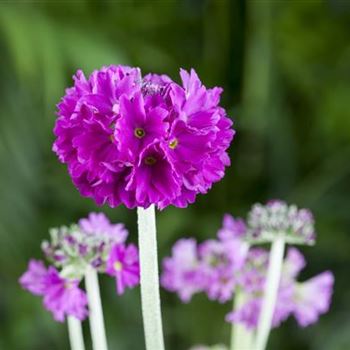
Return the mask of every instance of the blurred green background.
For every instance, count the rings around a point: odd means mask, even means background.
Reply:
[[[41,258],[40,241],[47,237],[48,227],[74,222],[91,211],[104,210],[113,221],[126,222],[132,240],[137,241],[135,213],[122,207],[113,210],[96,207],[92,200],[81,198],[73,186],[63,165],[59,163],[51,150],[56,106],[76,69],[81,68],[87,73],[103,65],[121,63],[140,66],[143,72],[163,72],[178,80],[178,69],[194,67],[206,86],[221,85],[225,90],[222,103],[234,120],[238,132],[230,150],[232,164],[223,181],[187,209],[169,208],[158,214],[159,258],[169,255],[171,245],[181,236],[195,236],[199,241],[214,236],[224,213],[244,216],[253,202],[281,198],[311,208],[317,219],[318,242],[316,247],[303,249],[309,263],[301,277],[305,278],[329,268],[337,276],[332,309],[318,324],[303,330],[291,319],[272,334],[269,349],[298,350],[350,350],[350,196],[350,1],[342,0],[315,1],[171,0],[147,1],[1,1],[0,5],[0,329],[0,350],[42,350],[68,349],[66,326],[53,321],[50,314],[41,307],[41,300],[20,289],[17,280],[31,257]],[[167,350],[184,350],[196,343],[228,343],[230,326],[224,323],[224,316],[231,306],[210,302],[203,296],[196,296],[190,304],[182,305],[176,296],[162,291],[163,313]],[[114,281],[102,276],[101,281],[108,337],[111,349],[144,349],[138,287],[121,297],[115,296]],[[84,327],[89,341],[88,326],[86,321]]]

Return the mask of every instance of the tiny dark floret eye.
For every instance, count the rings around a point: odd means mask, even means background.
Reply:
[[[178,140],[175,138],[173,139],[169,142],[169,148],[174,149],[176,148],[178,144]]]
[[[145,136],[145,132],[144,129],[140,128],[135,128],[134,133],[134,135],[138,138],[143,138]]]
[[[157,161],[156,158],[155,158],[151,156],[147,157],[146,157],[144,161],[145,164],[148,165],[154,165],[156,162]]]

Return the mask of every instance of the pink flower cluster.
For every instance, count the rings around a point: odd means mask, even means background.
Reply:
[[[194,293],[205,292],[211,300],[216,300],[222,303],[232,299],[235,287],[238,282],[236,275],[243,266],[246,258],[248,246],[243,242],[237,239],[225,240],[208,240],[198,245],[194,239],[181,239],[172,247],[172,256],[164,259],[163,264],[163,272],[161,276],[161,283],[164,288],[170,291],[177,293],[183,302],[188,302]]]
[[[35,295],[42,296],[44,307],[52,313],[55,320],[62,322],[68,314],[82,320],[88,315],[86,293],[78,286],[84,276],[87,266],[91,266],[99,272],[108,274],[116,279],[116,288],[118,295],[123,294],[126,288],[131,288],[139,284],[140,274],[138,250],[135,245],[125,243],[128,233],[123,224],[112,224],[104,214],[91,213],[88,218],[81,219],[77,225],[50,230],[51,240],[43,242],[42,247],[46,257],[53,266],[46,267],[42,261],[30,260],[27,271],[22,275],[19,281],[23,288]]]
[[[277,327],[292,314],[300,326],[305,327],[318,321],[319,316],[327,312],[330,305],[333,288],[334,279],[333,275],[330,271],[326,271],[306,281],[302,282],[297,281],[298,274],[302,270],[306,263],[304,258],[300,251],[295,248],[289,248],[282,268],[282,278],[279,287],[277,301],[273,317],[272,327]],[[262,300],[268,263],[268,251],[260,248],[252,248],[249,252],[245,266],[239,278],[241,279],[240,285],[245,294],[246,302],[240,307],[234,310],[225,317],[228,322],[240,323],[245,325],[249,329],[256,329],[262,304]]]
[[[236,219],[229,215],[225,215],[222,228],[217,233],[218,238],[197,245],[195,239],[182,239],[177,242],[172,249],[172,256],[164,259],[161,280],[162,286],[169,291],[177,293],[183,302],[188,302],[194,293],[205,292],[209,298],[223,303],[232,299],[236,290],[245,294],[246,303],[228,314],[225,319],[229,322],[243,323],[247,328],[256,328],[259,317],[265,285],[269,255],[267,250],[260,248],[248,248],[246,231],[250,228],[242,219]],[[322,273],[304,282],[297,282],[298,274],[305,265],[305,260],[300,251],[294,248],[289,248],[283,264],[283,271],[278,294],[278,298],[273,320],[273,326],[276,327],[291,315],[295,317],[299,324],[304,327],[317,321],[320,315],[327,312],[331,301],[334,279],[333,274],[328,271]]]
[[[53,148],[62,163],[66,163],[73,182],[83,196],[94,198],[99,205],[106,203],[113,208],[122,203],[129,208],[140,206],[145,208],[154,203],[161,209],[171,204],[180,207],[184,207],[193,202],[198,193],[206,193],[212,185],[223,177],[225,168],[231,163],[226,152],[234,135],[231,120],[227,117],[224,109],[219,106],[222,89],[217,87],[208,89],[202,84],[194,70],[180,70],[182,85],[177,84],[165,75],[150,74],[142,77],[140,69],[123,66],[110,66],[94,71],[87,79],[80,70],[74,77],[74,86],[66,90],[66,94],[58,105],[58,117],[54,130],[56,137]]]

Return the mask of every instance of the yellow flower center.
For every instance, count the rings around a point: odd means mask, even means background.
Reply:
[[[169,142],[169,148],[174,149],[176,148],[178,144],[178,140],[175,138]]]
[[[120,261],[116,261],[113,265],[114,269],[117,271],[121,271],[122,269],[122,263]]]
[[[144,137],[145,136],[145,132],[144,129],[140,128],[135,128],[134,133],[135,136],[140,139]]]

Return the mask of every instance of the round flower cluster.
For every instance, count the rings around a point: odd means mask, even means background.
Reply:
[[[94,198],[98,205],[106,203],[113,208],[122,203],[129,208],[140,206],[145,208],[154,203],[161,209],[171,204],[180,207],[185,207],[194,201],[197,193],[206,193],[212,185],[223,177],[225,169],[230,163],[227,150],[234,135],[231,120],[227,117],[224,109],[219,106],[222,89],[217,87],[208,89],[202,84],[194,70],[188,71],[180,70],[182,85],[177,84],[165,75],[150,74],[142,77],[140,69],[123,66],[109,66],[93,72],[87,80],[80,70],[74,77],[74,86],[66,90],[66,94],[58,105],[58,117],[54,130],[56,137],[53,147],[61,162],[66,163],[73,182],[83,196]]]
[[[192,239],[180,239],[174,246],[172,250],[172,256],[164,259],[161,280],[162,286],[169,291],[177,293],[183,302],[188,302],[194,293],[205,292],[209,298],[222,302],[231,301],[235,292],[244,293],[245,303],[228,314],[226,318],[228,322],[243,323],[247,328],[256,329],[262,304],[262,298],[264,294],[269,258],[269,252],[261,248],[254,248],[248,249],[245,236],[242,232],[244,227],[244,221],[225,215],[223,222],[223,226],[218,232],[218,240],[209,240],[199,245]],[[276,307],[273,318],[273,326],[276,327],[291,315],[295,317],[300,325],[304,327],[317,321],[320,315],[328,311],[331,300],[334,278],[332,273],[328,271],[322,273],[302,283],[296,281],[299,273],[305,265],[305,260],[301,253],[295,248],[289,248],[282,269],[282,277],[279,288]]]
[[[90,213],[88,218],[81,219],[78,225],[74,224],[69,227],[54,228],[50,230],[50,241],[43,241],[42,245],[42,249],[47,259],[55,266],[62,269],[63,276],[71,277],[76,277],[80,278],[85,272],[87,263],[89,264],[100,272],[104,272],[109,253],[114,245],[123,244],[126,240],[128,233],[123,224],[111,224],[107,217],[101,213]]]
[[[116,289],[118,294],[123,294],[127,287],[131,288],[139,284],[140,274],[138,250],[133,244],[125,244],[128,233],[123,224],[112,224],[104,214],[91,213],[88,218],[81,219],[77,225],[50,230],[51,240],[42,242],[42,248],[46,257],[52,265],[46,268],[44,262],[39,260],[30,260],[27,271],[21,276],[19,281],[23,288],[35,295],[42,296],[44,307],[52,313],[56,321],[64,322],[65,316],[70,315],[82,320],[88,316],[87,303],[87,297],[84,291],[80,289],[79,285],[85,274],[87,267],[91,266],[99,272],[108,274],[116,279]]]
[[[258,241],[271,241],[276,234],[280,233],[284,235],[288,243],[297,244],[305,244],[310,245],[314,244],[316,235],[314,225],[314,219],[312,213],[307,209],[298,209],[296,205],[291,205],[279,200],[268,201],[267,205],[256,204],[254,205],[248,215],[247,225],[248,229],[247,232],[248,238]]]

